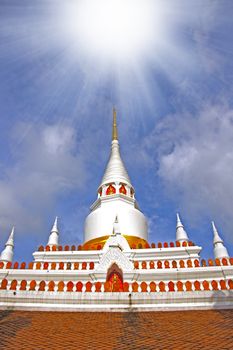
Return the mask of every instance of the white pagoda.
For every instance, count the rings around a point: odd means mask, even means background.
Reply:
[[[14,240],[14,228],[11,233],[0,256],[0,309],[72,311],[78,311],[165,310],[225,308],[233,308],[233,260],[230,256],[213,222],[213,242],[215,259],[201,260],[200,255],[201,248],[190,241],[178,214],[177,218],[176,235],[174,242],[154,243],[149,244],[148,237],[147,219],[139,208],[135,196],[135,191],[120,155],[116,117],[116,111],[113,109],[113,126],[111,151],[104,175],[97,191],[97,198],[90,208],[90,212],[85,221],[84,230],[84,245],[63,246],[59,245],[59,239],[58,218],[56,218],[51,230],[47,245],[41,246],[33,254],[34,261],[28,264],[24,263],[13,262]]]

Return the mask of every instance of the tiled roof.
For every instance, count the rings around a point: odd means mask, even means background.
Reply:
[[[52,349],[56,350],[63,349],[70,350],[105,349],[159,350],[173,349],[177,350],[194,349],[233,349],[233,310],[221,310],[217,311],[195,311],[173,312],[158,312],[88,313],[79,312],[75,313],[43,312],[0,311],[0,349],[35,350]]]

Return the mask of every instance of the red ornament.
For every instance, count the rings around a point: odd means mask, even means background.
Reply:
[[[119,193],[121,193],[125,195],[127,194],[127,192],[125,186],[122,184],[119,190]]]
[[[116,193],[116,190],[114,186],[110,184],[107,189],[106,194],[107,195],[111,195]]]

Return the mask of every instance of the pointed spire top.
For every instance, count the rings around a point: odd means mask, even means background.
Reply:
[[[52,227],[51,232],[58,232],[58,218],[56,215],[54,223]]]
[[[15,229],[14,226],[13,226],[10,234],[8,239],[6,243],[6,247],[8,245],[10,245],[14,247],[14,233]]]
[[[55,245],[56,247],[58,244],[59,235],[58,224],[58,218],[56,215],[54,223],[51,230],[49,238],[47,245],[51,246]]]
[[[0,256],[0,261],[12,262],[13,258],[14,244],[14,227],[12,227],[12,229],[8,239],[5,245],[5,247]]]
[[[177,214],[177,218],[176,233],[176,241],[182,242],[186,241],[187,243],[189,239],[187,234],[181,221],[180,218],[179,214],[177,212],[176,216]]]
[[[176,214],[177,218],[177,224],[176,228],[181,227],[183,227],[183,225],[180,219],[179,213]]]
[[[214,235],[214,239],[213,242],[214,244],[219,243],[223,243],[223,241],[219,235],[219,234],[215,225],[214,221],[212,221],[212,227]]]
[[[115,107],[113,107],[113,119],[112,134],[112,141],[117,140],[118,140],[118,136],[117,123],[117,115]]]
[[[212,221],[212,225],[214,236],[213,242],[214,248],[214,253],[215,259],[218,258],[218,259],[223,258],[229,258],[229,255],[227,249],[224,245],[223,241],[219,235],[216,227],[214,221]]]
[[[116,118],[116,111],[114,107],[113,112],[113,121],[112,140],[111,151],[109,159],[106,167],[105,172],[100,185],[99,187],[103,185],[104,184],[108,184],[112,182],[121,182],[125,184],[127,184],[131,187],[132,187],[131,180],[130,182],[129,176],[123,162],[121,158],[118,140],[118,136]]]

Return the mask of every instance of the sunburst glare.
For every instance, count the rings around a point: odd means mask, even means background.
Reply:
[[[128,62],[134,56],[141,56],[150,48],[153,42],[161,37],[162,25],[162,6],[160,2],[156,2],[149,0],[89,0],[81,1],[83,0],[69,3],[60,8],[60,21],[62,24],[62,29],[68,38],[79,44],[79,47],[87,53],[105,59],[116,59],[121,61]]]

